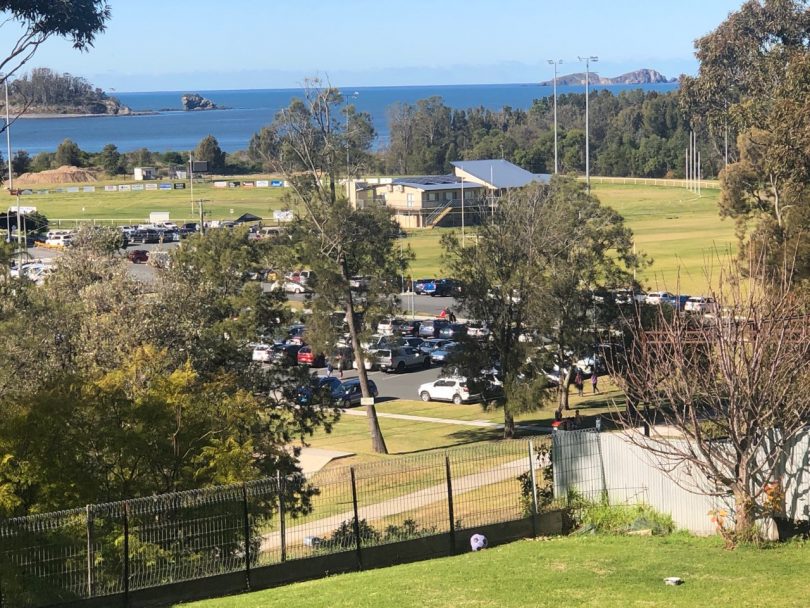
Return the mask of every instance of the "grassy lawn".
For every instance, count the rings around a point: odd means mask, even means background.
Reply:
[[[797,543],[765,550],[745,547],[726,552],[717,538],[696,538],[678,534],[668,537],[618,537],[596,536],[559,538],[547,541],[522,541],[476,553],[365,572],[344,575],[233,597],[186,605],[198,608],[268,608],[277,606],[340,607],[416,607],[433,606],[476,607],[493,606],[612,607],[700,607],[707,606],[761,607],[766,606],[793,607],[806,606],[810,585],[805,574],[810,564],[810,547]],[[679,575],[686,582],[679,587],[665,586],[662,578]]]
[[[686,293],[698,293],[704,290],[706,283],[703,272],[715,249],[724,252],[735,245],[733,222],[719,219],[717,211],[718,190],[704,190],[701,199],[681,188],[642,185],[594,184],[593,191],[605,205],[611,206],[624,216],[635,234],[637,247],[653,258],[654,264],[640,277],[646,287],[677,291],[680,280],[680,290]],[[100,219],[122,223],[145,221],[150,211],[169,211],[173,221],[197,219],[191,211],[191,194],[189,190],[122,192],[103,192],[104,184],[132,183],[128,178],[94,183],[101,191],[90,193],[64,193],[24,196],[23,204],[36,207],[47,216],[54,219]],[[212,219],[234,219],[246,211],[269,219],[273,211],[283,207],[284,189],[246,188],[220,189],[209,183],[194,185],[194,199],[204,199],[207,216]],[[410,245],[415,254],[409,274],[415,278],[438,276],[443,273],[441,236],[452,229],[410,230],[403,244]],[[231,178],[243,181],[262,176],[247,177]],[[52,185],[51,189],[66,185]]]
[[[121,176],[125,179],[94,182],[97,192],[34,194],[20,198],[23,205],[36,207],[50,219],[113,220],[117,223],[146,222],[151,211],[169,211],[171,220],[177,222],[183,220],[194,221],[200,216],[195,203],[195,214],[191,213],[191,194],[186,180],[186,190],[119,192],[104,192],[103,185],[134,183],[125,176]],[[203,200],[207,219],[235,219],[247,211],[262,217],[272,217],[272,211],[283,208],[281,200],[285,190],[278,188],[216,188],[210,183],[194,184],[194,200]],[[63,188],[69,186],[64,184],[31,186],[33,190]],[[244,176],[230,180],[248,180]],[[165,180],[178,183],[184,180]]]
[[[724,254],[736,245],[733,222],[719,218],[717,207],[719,190],[703,190],[701,199],[682,188],[604,184],[597,184],[592,189],[602,203],[613,208],[623,216],[635,235],[637,250],[647,253],[655,262],[641,277],[642,283],[650,289],[665,289],[677,292],[679,281],[682,293],[697,294],[706,288],[704,268],[710,265],[715,249]]]

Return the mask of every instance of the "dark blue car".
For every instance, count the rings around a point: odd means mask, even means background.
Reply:
[[[314,376],[309,386],[299,386],[296,392],[295,402],[300,405],[309,405],[318,399],[316,398],[321,395],[331,395],[341,385],[341,381],[335,377]]]

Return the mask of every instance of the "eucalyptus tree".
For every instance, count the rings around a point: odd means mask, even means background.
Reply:
[[[251,155],[284,176],[290,188],[289,202],[296,212],[296,220],[289,234],[291,246],[290,260],[315,270],[316,278],[312,283],[315,292],[313,309],[316,325],[325,328],[336,306],[343,312],[359,375],[359,379],[369,421],[373,450],[383,453],[387,451],[379,425],[368,382],[361,339],[362,330],[357,313],[359,309],[376,310],[392,307],[399,289],[399,277],[409,256],[400,254],[395,245],[397,228],[386,208],[354,208],[339,187],[339,176],[345,175],[347,180],[356,173],[371,147],[374,133],[369,114],[356,112],[339,90],[315,80],[307,83],[303,99],[295,99],[277,114],[273,122],[251,139]],[[352,289],[352,276],[364,276],[363,290]]]
[[[504,410],[504,435],[511,438],[514,433],[514,416],[522,411],[537,409],[551,395],[542,369],[555,364],[561,372],[558,411],[567,407],[570,376],[562,374],[562,370],[573,369],[573,355],[593,348],[600,327],[607,323],[603,304],[594,298],[594,292],[603,287],[626,287],[632,283],[632,269],[643,260],[632,252],[632,235],[620,215],[587,193],[583,185],[571,179],[554,177],[549,185],[535,185],[509,192],[499,200],[492,214],[485,216],[473,243],[465,246],[453,233],[442,238],[449,271],[461,281],[461,294],[458,298],[465,315],[486,323],[491,330],[491,340],[460,361],[467,375],[475,378],[483,367],[495,363],[500,366],[505,393]]]

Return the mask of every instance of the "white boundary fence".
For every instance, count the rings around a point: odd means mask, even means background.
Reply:
[[[580,431],[556,431],[553,438],[554,494],[556,499],[563,499],[570,489],[593,501],[606,497],[611,504],[620,504],[644,502],[659,511],[671,515],[677,527],[699,535],[715,534],[715,526],[711,521],[710,511],[721,508],[733,513],[731,497],[711,497],[700,493],[700,488],[707,488],[710,484],[702,474],[686,463],[657,462],[654,455],[631,442],[621,434]],[[810,432],[795,441],[785,464],[782,482],[786,495],[786,515],[793,520],[810,519]],[[663,472],[659,464],[667,464],[668,473]]]

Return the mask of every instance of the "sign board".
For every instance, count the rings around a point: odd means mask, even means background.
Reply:
[[[193,173],[208,173],[208,161],[192,161],[191,165],[191,169]]]
[[[154,183],[149,183],[145,184],[145,190],[158,190],[158,184]]]
[[[275,179],[270,182],[271,187],[283,187],[284,185],[284,181]]]
[[[228,185],[226,181],[214,181],[213,185],[214,185],[215,188],[226,188]]]
[[[159,185],[159,189],[162,190],[171,190],[174,188],[173,187],[172,183],[160,183]]]
[[[105,191],[109,192],[118,190],[118,187],[115,185],[105,185],[104,188]]]
[[[258,188],[265,188],[269,187],[270,183],[269,180],[256,180],[255,185]]]
[[[16,214],[19,208],[19,213],[24,215],[37,212],[37,207],[27,206],[15,206],[9,208],[8,213],[11,214]]]
[[[82,187],[82,189],[83,192],[95,192],[95,186],[86,186]]]
[[[174,189],[185,189],[186,184],[184,183],[186,182],[175,182],[174,185]]]
[[[118,186],[118,190],[121,191],[131,191],[131,185],[127,184],[123,184]]]
[[[279,210],[273,212],[273,218],[278,221],[293,221],[293,213],[290,211],[277,211]]]
[[[164,223],[169,221],[170,216],[170,212],[150,212],[149,218],[149,222],[153,224]]]

